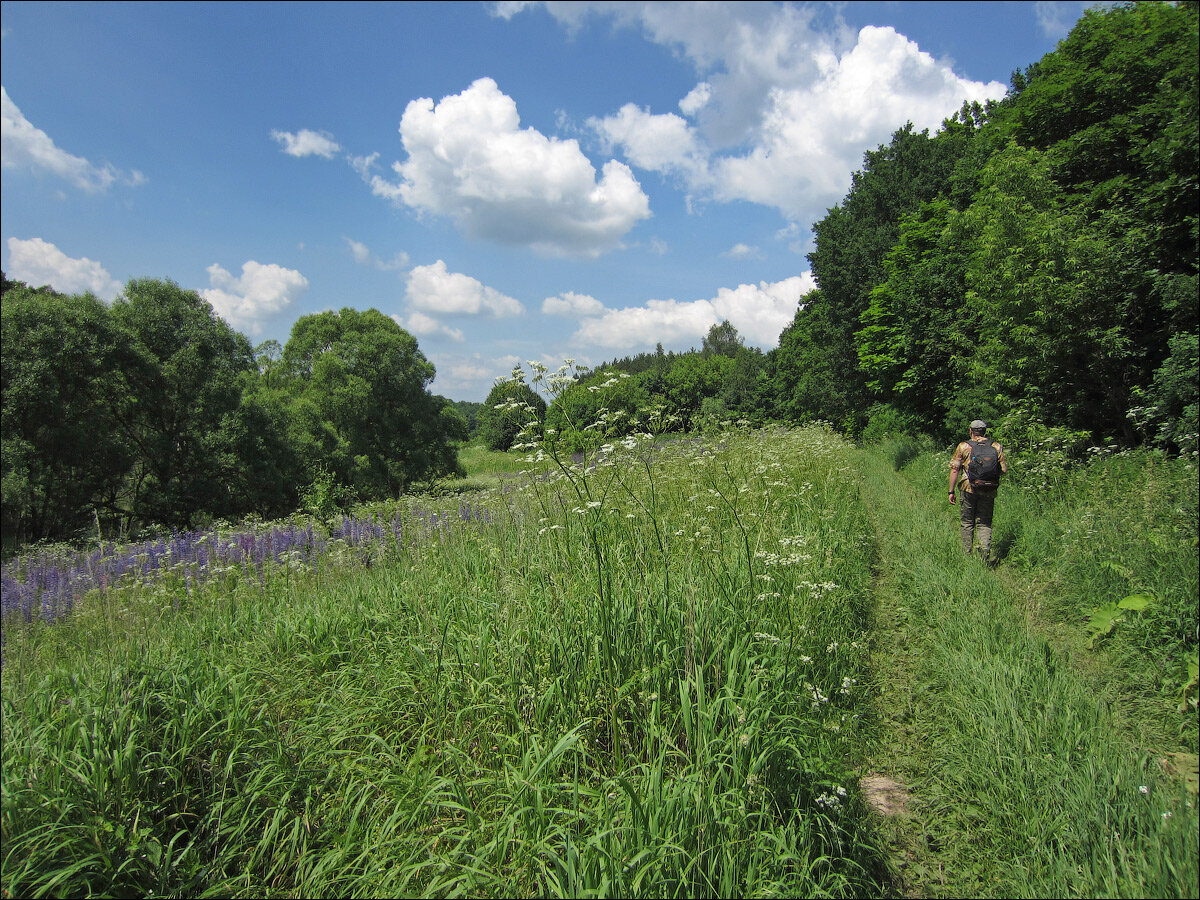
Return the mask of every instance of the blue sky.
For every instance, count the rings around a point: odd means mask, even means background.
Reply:
[[[807,262],[812,224],[843,197],[865,151],[886,142],[907,121],[934,129],[965,100],[1001,97],[1011,75],[1055,48],[1087,3],[336,3],[9,3],[2,9],[3,155],[0,230],[4,271],[12,278],[113,299],[129,277],[164,277],[199,292],[250,341],[285,340],[299,316],[341,307],[378,308],[413,333],[439,372],[432,390],[454,399],[478,400],[519,361],[596,363],[644,350],[696,348],[712,324],[729,318],[749,343],[769,350],[812,282]]]

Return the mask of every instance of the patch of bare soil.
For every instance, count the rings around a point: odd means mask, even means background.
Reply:
[[[872,810],[884,817],[895,817],[907,812],[909,793],[905,787],[893,779],[884,775],[873,774],[863,776],[860,780],[860,788],[864,800]]]

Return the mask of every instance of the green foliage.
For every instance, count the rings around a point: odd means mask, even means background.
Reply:
[[[902,222],[898,242],[884,260],[885,279],[870,292],[869,304],[860,317],[862,327],[855,335],[860,366],[870,379],[867,386],[895,407],[923,424],[915,430],[928,430],[946,438],[959,429],[946,427],[956,407],[956,398],[969,390],[967,380],[980,333],[980,312],[964,299],[969,253],[959,233],[949,227],[954,213],[948,201],[934,199]],[[953,415],[955,426],[962,415]]]
[[[302,491],[300,498],[300,510],[327,524],[336,514],[347,512],[356,500],[353,491],[348,487],[337,482],[333,475],[325,470],[319,470],[309,486]]]
[[[561,374],[557,393],[552,392],[552,400],[546,415],[546,443],[567,453],[591,452],[609,440],[631,434],[641,429],[643,412],[651,406],[651,399],[639,379],[620,373],[601,371],[578,380]]]
[[[999,418],[1020,402],[1048,421],[1128,444],[1147,439],[1169,450],[1194,448],[1196,412],[1197,259],[1200,252],[1198,204],[1197,5],[1140,3],[1089,11],[1056,50],[1014,78],[1014,90],[1004,102],[984,108],[965,106],[933,137],[902,128],[887,146],[868,154],[845,199],[815,226],[816,246],[809,258],[821,291],[807,297],[770,361],[775,415],[797,422],[823,418],[854,434],[862,430],[870,406],[881,401],[921,420],[922,430],[947,440],[973,417]]]
[[[779,413],[793,420],[827,419],[857,434],[865,423],[865,412],[878,398],[860,364],[854,333],[862,327],[859,321],[868,308],[871,290],[885,278],[884,260],[897,241],[904,218],[946,192],[964,146],[974,135],[973,127],[957,127],[932,138],[927,131],[915,132],[910,124],[895,133],[890,143],[866,154],[863,169],[854,174],[848,195],[814,226],[815,248],[808,258],[821,292],[806,298],[794,323],[780,338],[777,379],[782,378]]]
[[[271,340],[256,348],[221,320],[198,294],[165,280],[132,280],[110,308],[90,295],[66,297],[45,289],[35,291],[5,278],[3,306],[3,537],[6,548],[31,540],[123,533],[150,526],[181,530],[218,518],[283,515],[294,508],[305,485],[309,501],[325,474],[362,498],[395,496],[414,483],[460,473],[455,444],[467,437],[468,423],[455,404],[426,390],[434,371],[407,333],[376,311],[329,313],[300,320],[286,349]]]
[[[117,425],[131,403],[119,376],[125,353],[124,344],[104,305],[92,295],[66,296],[19,287],[4,292],[0,314],[2,325],[2,359],[3,534],[5,544],[77,535],[81,529],[95,529],[95,518],[101,509],[108,520],[117,494],[132,461],[131,448],[119,439]]]
[[[1129,416],[1154,445],[1167,450],[1195,454],[1200,447],[1200,399],[1198,395],[1200,380],[1200,341],[1195,331],[1172,335],[1168,344],[1170,354],[1164,364],[1155,373],[1152,385],[1146,389],[1134,388],[1132,399],[1141,404],[1130,410]],[[1194,276],[1191,280],[1194,289],[1196,280]]]
[[[920,435],[920,421],[914,417],[905,414],[886,404],[878,404],[869,409],[868,422],[862,433],[861,439],[864,444],[874,444],[889,440],[905,438],[914,438]]]
[[[1011,145],[991,159],[981,174],[981,191],[960,219],[964,242],[973,248],[967,268],[966,305],[979,310],[979,346],[971,361],[974,382],[991,384],[1010,404],[1022,399],[1035,404],[1048,417],[1105,436],[1126,436],[1125,414],[1129,406],[1129,379],[1136,371],[1139,354],[1125,328],[1135,311],[1136,301],[1125,288],[1121,275],[1124,262],[1118,248],[1086,223],[1081,215],[1064,207],[1062,191],[1052,180],[1049,161],[1043,154]]]
[[[702,340],[701,356],[721,355],[733,359],[744,346],[744,339],[739,335],[735,326],[727,320],[723,320],[722,322],[712,326],[707,334]]]
[[[1108,221],[1114,235],[1139,253],[1147,269],[1167,273],[1196,273],[1198,180],[1197,87],[1200,58],[1196,3],[1131,3],[1088,10],[1063,41],[1034,67],[1033,76],[1011,109],[1015,137],[1022,145],[1049,152],[1058,184],[1077,196],[1088,218]]]
[[[1095,649],[1096,641],[1110,634],[1118,623],[1124,620],[1127,612],[1143,610],[1156,599],[1150,594],[1132,594],[1115,603],[1109,603],[1089,611],[1086,627],[1090,635],[1089,647]]]
[[[773,414],[781,420],[797,423],[808,423],[821,419],[833,422],[844,430],[854,433],[861,428],[860,414],[869,404],[863,403],[867,395],[860,379],[842,380],[827,349],[837,341],[838,329],[832,317],[831,306],[822,291],[814,290],[802,299],[792,323],[781,333],[779,346],[771,355],[771,385],[774,402]]]
[[[772,416],[771,383],[768,358],[759,349],[747,347],[733,323],[724,321],[711,327],[702,341],[702,349],[679,353],[667,353],[659,344],[655,352],[617,359],[598,367],[592,374],[621,373],[632,377],[638,393],[650,397],[651,403],[660,408],[660,419],[670,419],[670,429],[697,428],[701,420],[708,423],[740,419],[760,423]]]
[[[489,393],[480,416],[480,434],[486,446],[491,450],[504,451],[510,450],[520,434],[528,430],[531,436],[537,436],[544,424],[547,407],[545,400],[523,381],[504,381],[495,385]]]
[[[676,416],[684,429],[690,428],[699,416],[705,400],[716,399],[735,372],[736,362],[732,357],[715,353],[707,355],[693,353],[676,357],[662,381],[663,396],[670,414]]]
[[[362,312],[348,308],[299,318],[281,355],[291,395],[292,443],[310,479],[325,469],[364,500],[399,496],[412,483],[442,476],[460,474],[454,443],[466,438],[466,421],[446,399],[432,395],[427,388],[436,371],[417,347],[417,341],[388,317],[374,309]]]
[[[244,377],[255,370],[253,352],[246,338],[231,329],[196,292],[184,290],[169,280],[140,279],[130,281],[110,309],[113,321],[131,347],[131,358],[122,370],[131,402],[120,422],[121,438],[137,452],[130,506],[139,520],[186,528],[199,516],[229,517],[244,512],[242,494],[245,472],[235,446]]]
[[[467,426],[467,439],[469,440],[475,437],[480,427],[480,417],[484,407],[483,403],[456,400],[452,401],[455,408],[462,414]]]
[[[1048,425],[1036,411],[1025,405],[1019,403],[993,425],[991,436],[1005,447],[1009,470],[1007,478],[1016,483],[1042,490],[1061,484],[1063,476],[1070,469],[1087,458],[1091,442],[1089,432],[1062,425]]]

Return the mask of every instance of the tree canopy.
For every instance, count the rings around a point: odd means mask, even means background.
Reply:
[[[34,290],[6,278],[3,299],[3,529],[6,543],[162,525],[185,529],[216,517],[287,514],[314,479],[334,479],[345,495],[366,500],[396,496],[414,482],[459,472],[454,443],[466,437],[466,420],[450,402],[428,392],[435,371],[410,335],[378,311],[345,310],[301,318],[285,348],[271,341],[257,349],[224,322],[198,294],[165,280],[134,279],[109,307],[91,295],[65,296],[46,289]]]
[[[966,105],[933,136],[903,127],[887,146],[867,154],[846,198],[815,225],[816,245],[809,258],[820,289],[806,297],[770,361],[774,414],[792,420],[823,418],[856,433],[874,411],[887,407],[941,438],[960,431],[970,418],[1001,416],[1013,410],[1127,444],[1146,439],[1170,449],[1196,449],[1194,394],[1198,240],[1197,189],[1197,4],[1138,3],[1088,11],[1057,49],[1015,76],[1008,98],[984,108]]]

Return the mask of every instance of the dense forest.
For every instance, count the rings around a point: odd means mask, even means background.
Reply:
[[[986,106],[965,105],[934,134],[905,127],[866,157],[846,196],[817,223],[809,262],[819,288],[798,300],[796,316],[767,354],[747,347],[729,322],[714,326],[697,351],[643,354],[607,362],[546,399],[521,379],[497,386],[482,407],[430,394],[434,369],[409,334],[380,312],[348,309],[300,318],[285,346],[270,341],[256,348],[217,317],[203,298],[168,281],[134,279],[114,303],[3,281],[3,532],[5,545],[157,526],[186,529],[217,517],[263,516],[394,496],[415,484],[457,472],[455,445],[476,431],[496,450],[512,447],[530,410],[552,435],[601,420],[596,441],[649,427],[679,430],[730,420],[831,423],[848,435],[872,437],[899,431],[946,440],[980,416],[1013,434],[1058,433],[1088,445],[1153,446],[1173,453],[1197,451],[1198,307],[1198,4],[1136,3],[1088,12],[1056,50],[1014,77],[1006,99]]]

